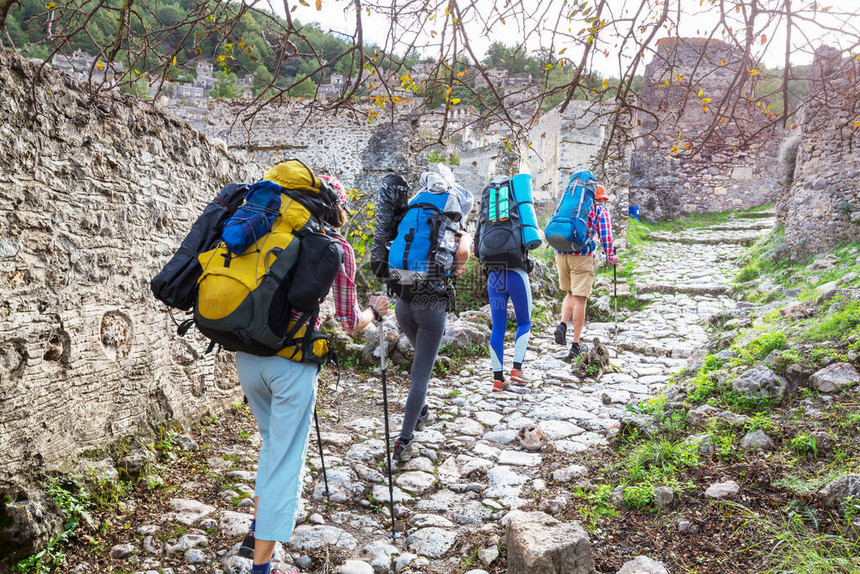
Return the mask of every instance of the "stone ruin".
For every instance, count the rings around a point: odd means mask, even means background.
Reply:
[[[205,354],[206,340],[179,337],[165,306],[154,300],[148,282],[172,254],[213,192],[231,179],[259,177],[255,167],[241,164],[198,132],[119,91],[92,103],[81,82],[48,67],[34,86],[36,65],[8,51],[0,51],[0,136],[5,146],[0,158],[0,440],[0,493],[5,482],[37,472],[61,468],[76,455],[142,434],[154,436],[160,427],[194,422],[241,399],[231,353]]]
[[[638,112],[639,136],[636,140],[630,170],[630,204],[639,206],[641,215],[650,220],[672,219],[694,212],[711,212],[749,208],[773,201],[779,189],[780,171],[778,153],[782,130],[777,119],[769,117],[767,101],[738,96],[738,91],[748,95],[753,89],[742,51],[721,41],[696,38],[668,38],[658,41],[657,56],[646,66],[639,101],[642,111]],[[731,119],[713,126],[715,114],[734,107]]]
[[[817,50],[810,74],[810,88],[801,110],[799,145],[789,188],[778,198],[777,215],[785,230],[785,240],[791,250],[800,254],[823,252],[841,243],[860,240],[860,62],[854,57],[843,58],[841,50],[825,46]]]

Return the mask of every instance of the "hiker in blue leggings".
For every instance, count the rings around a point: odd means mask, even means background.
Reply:
[[[494,377],[493,391],[501,391],[507,389],[510,383],[504,379],[504,344],[507,321],[507,313],[508,299],[512,301],[516,316],[517,327],[513,357],[513,367],[510,372],[510,382],[522,384],[532,382],[521,372],[528,344],[531,324],[532,300],[529,278],[525,270],[521,269],[491,270],[488,277],[488,291],[491,310],[492,326],[490,341],[490,352]]]

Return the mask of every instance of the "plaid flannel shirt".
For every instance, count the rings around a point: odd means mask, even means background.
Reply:
[[[355,280],[356,266],[354,250],[345,238],[335,233],[330,234],[341,242],[344,254],[344,260],[333,282],[333,290],[336,313],[337,318],[345,329],[353,329],[360,322],[361,310],[358,305]],[[293,312],[290,320],[296,320],[300,318],[301,312]],[[318,329],[322,320],[320,316],[314,328]]]
[[[590,212],[587,221],[587,237],[599,236],[604,253],[607,258],[613,255],[614,251],[610,217],[608,210],[601,203],[595,203],[593,208]],[[587,247],[577,254],[580,255],[586,255],[593,254],[594,250]],[[557,251],[557,253],[570,253],[566,252]]]

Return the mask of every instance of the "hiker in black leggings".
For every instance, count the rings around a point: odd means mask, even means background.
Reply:
[[[395,443],[393,454],[395,461],[404,462],[416,456],[416,450],[413,445],[412,440],[414,431],[419,431],[432,422],[433,418],[425,402],[430,377],[445,329],[448,310],[454,295],[453,288],[440,285],[436,288],[414,292],[406,286],[391,285],[400,296],[395,307],[395,313],[398,323],[415,350],[411,371],[411,386],[406,402],[403,425],[399,437]],[[469,234],[463,233],[459,239],[453,274],[459,275],[465,272],[465,265],[470,255],[472,239]]]

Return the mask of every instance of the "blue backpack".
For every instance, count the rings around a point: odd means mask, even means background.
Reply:
[[[544,230],[547,242],[553,248],[560,251],[570,253],[579,253],[587,248],[591,251],[595,246],[593,239],[588,236],[588,217],[594,205],[596,189],[596,178],[590,171],[584,170],[573,173],[567,187],[559,201],[551,219]]]
[[[456,250],[455,235],[459,229],[458,222],[461,216],[457,198],[450,192],[435,193],[428,191],[421,191],[409,203],[397,227],[397,233],[389,249],[388,260],[390,280],[403,285],[413,285],[428,279],[446,279],[453,269],[454,255]],[[453,209],[451,205],[452,200],[457,209]]]

